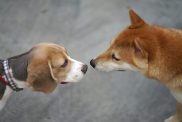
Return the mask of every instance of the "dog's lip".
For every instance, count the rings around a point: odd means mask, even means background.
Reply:
[[[127,70],[116,70],[118,71],[122,71],[122,72]]]
[[[62,81],[64,82],[60,82],[60,84],[68,84],[70,82],[68,82]]]

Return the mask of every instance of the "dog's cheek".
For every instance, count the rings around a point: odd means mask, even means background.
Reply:
[[[134,57],[133,60],[137,68],[142,69],[147,69],[148,67],[148,61],[149,60],[145,59]]]
[[[61,70],[55,70],[55,73],[54,71],[55,77],[59,80],[56,81],[58,84],[65,81],[68,74],[67,70],[66,72]]]

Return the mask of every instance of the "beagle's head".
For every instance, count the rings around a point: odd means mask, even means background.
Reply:
[[[82,79],[87,70],[87,65],[73,59],[69,56],[65,48],[55,44],[49,43],[42,43],[32,48],[30,55],[31,55],[31,59],[29,62],[28,68],[27,70],[28,74],[27,81],[30,87],[35,91],[40,91],[45,93],[49,93],[53,91],[56,88],[57,84],[63,84],[71,82],[77,82]]]

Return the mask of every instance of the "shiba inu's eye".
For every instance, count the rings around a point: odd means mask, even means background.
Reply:
[[[64,62],[60,67],[62,68],[66,67],[68,63],[68,60],[66,58]]]
[[[116,57],[114,53],[112,55],[112,59],[116,60],[117,61],[121,60],[120,59]]]

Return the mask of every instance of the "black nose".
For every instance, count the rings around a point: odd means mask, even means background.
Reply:
[[[94,69],[96,65],[95,60],[92,59],[90,62],[90,64]]]
[[[88,66],[86,64],[82,66],[81,71],[85,74],[87,72]]]

